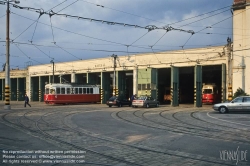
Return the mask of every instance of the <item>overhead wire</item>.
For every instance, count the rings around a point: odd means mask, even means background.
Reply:
[[[117,43],[116,42],[116,44],[117,44]],[[124,44],[123,43],[123,45],[124,45]]]
[[[208,27],[202,29],[195,33],[198,33],[208,28],[211,28],[213,26],[225,21],[226,20],[227,20],[233,17],[234,16],[235,16],[244,12],[244,10],[246,10],[250,10],[248,9],[244,9],[243,11],[240,12],[236,14],[232,14],[231,16],[224,19],[220,21],[215,23]]]
[[[57,47],[61,49],[65,52],[71,55],[77,59],[79,60],[83,60],[82,59],[69,52],[55,43],[54,43]]]
[[[189,40],[190,38],[188,39]],[[187,42],[185,43],[186,44]],[[128,52],[128,49],[127,52]],[[127,46],[127,45],[126,45]],[[127,47],[128,48],[128,47]],[[152,49],[152,48],[151,48]]]
[[[7,16],[6,15],[5,13],[2,17],[1,15],[0,18]]]
[[[119,12],[134,16],[145,19],[150,20],[156,22],[162,23],[162,24],[166,25],[166,23],[164,22],[160,22],[160,21],[145,17],[131,13],[127,12],[112,8],[102,5],[86,1],[87,0],[80,0],[87,3],[92,4],[99,7],[105,8]],[[189,18],[178,21],[172,23],[168,23],[167,25],[171,25],[182,22],[198,17],[208,14],[221,10],[227,8],[231,8],[231,5],[230,5],[228,6],[227,6],[211,11],[201,14],[191,17],[189,17]]]
[[[148,32],[147,32],[136,40],[129,45],[130,47],[132,45],[142,38],[150,32],[149,30]]]
[[[43,65],[44,64],[38,61],[33,59],[23,52],[18,45],[14,45],[18,48],[18,50],[24,54],[27,58],[38,63]]]
[[[130,13],[120,10],[109,7],[103,5],[97,4],[83,0],[79,0],[90,4],[92,4],[96,6],[108,9],[123,13],[134,16],[145,19],[160,23],[164,24],[165,26],[165,24],[166,23],[162,22],[149,18],[145,17],[131,13]]]
[[[53,40],[54,45],[56,43],[54,39],[54,34],[52,26],[51,15],[50,17],[50,21],[51,27],[50,25],[52,34]]]
[[[154,46],[166,35],[168,31],[166,31],[155,43],[151,46],[149,46],[154,54],[158,61],[159,62],[160,62],[158,58],[153,49]]]
[[[191,35],[183,45],[181,46],[182,48],[186,46],[184,45],[186,45],[193,35],[192,33]]]
[[[97,40],[105,42],[114,44],[124,46],[126,46],[126,44],[112,41],[98,38],[89,36],[88,35],[84,35],[79,33],[68,30],[63,29],[58,27],[53,26],[54,29],[56,29],[70,33],[81,36],[88,38]],[[16,15],[27,19],[30,20],[34,21],[34,20],[21,15],[13,12],[12,13]],[[40,22],[39,23],[47,26],[51,26],[51,25]],[[143,47],[132,46],[131,47],[141,48]]]
[[[73,48],[63,48],[66,49],[82,50],[90,51],[105,52],[111,52],[115,53],[116,52],[123,53],[127,53],[127,51],[107,50],[98,49],[100,50],[94,49],[89,49],[77,48],[79,49]],[[42,47],[46,47],[59,48],[56,46],[49,46],[38,44],[34,44],[22,42],[13,42],[14,44],[25,45],[34,45]],[[162,50],[162,52],[161,52],[156,53],[159,54],[180,54],[182,53],[168,52],[163,52],[164,51],[166,50]],[[142,54],[151,53],[149,52],[144,52],[134,51],[132,52],[128,52],[131,54]],[[215,53],[213,52],[204,52],[207,53]],[[199,53],[205,53],[203,52],[196,52]],[[189,53],[192,54],[197,54],[195,53]],[[151,50],[150,47],[149,49]],[[174,50],[177,51],[179,50]]]
[[[210,16],[197,20],[187,24],[183,25],[179,27],[178,28],[186,26],[192,24],[196,22],[201,21],[208,18],[212,17],[225,12],[229,10],[228,9],[223,11]],[[193,34],[202,33],[200,32],[208,28],[207,26],[205,29],[204,27],[204,29],[197,32],[191,34],[191,35],[187,40],[182,47],[182,48],[186,45],[193,35]],[[211,26],[215,25],[217,24],[214,24]],[[211,27],[210,25],[209,29]],[[221,20],[220,22],[222,22]],[[208,34],[207,32],[206,34]],[[210,32],[209,34],[211,34]]]
[[[37,46],[33,44],[33,46],[39,50],[41,52],[52,60],[54,60],[58,62],[62,63],[62,61],[60,61],[50,56],[43,51]],[[68,65],[66,66],[70,66],[70,67],[72,66]]]
[[[179,28],[192,24],[206,19],[220,14],[228,11],[228,10],[229,9],[225,10],[219,13],[213,14],[215,15],[208,16],[204,18],[197,20],[187,24],[179,26],[178,28]]]
[[[49,11],[59,6],[68,0],[64,0],[64,1],[51,8],[48,10],[46,11]],[[59,12],[60,12],[60,11],[59,10]]]
[[[31,27],[35,22],[38,23],[38,21],[43,14],[44,13],[43,9],[40,9],[40,10],[39,14],[40,12],[38,19],[37,20],[33,20],[34,22],[27,27],[23,32],[21,32],[20,36],[19,34],[16,38],[15,37],[13,41],[17,39],[19,37]],[[68,0],[66,0],[62,2],[48,10],[47,12],[62,4]],[[31,41],[32,43],[32,40]]]
[[[168,31],[166,31],[154,44],[151,46],[153,47],[166,35]]]
[[[44,12],[42,13],[48,15],[52,16],[55,15],[59,16],[63,16],[67,18],[74,18],[80,20],[86,20],[96,22],[102,23],[106,23],[108,25],[118,25],[126,27],[130,27],[139,28],[145,29],[149,31],[157,29],[162,30],[173,30],[182,31],[188,33],[195,33],[191,30],[187,30],[176,28],[174,28],[170,26],[158,27],[154,25],[141,26],[133,24],[124,23],[118,22],[114,22],[103,20],[96,19],[83,17],[79,16],[72,15],[66,14],[62,14],[56,13],[51,10],[49,11],[51,12]],[[23,7],[16,5],[13,4],[13,7],[20,9],[26,10],[38,13],[42,12],[41,11],[41,9],[39,9],[28,7]]]
[[[80,0],[75,0],[77,1],[73,2],[67,6],[60,10],[55,13],[58,13],[72,5],[78,1]]]
[[[33,42],[33,38],[37,27],[38,21],[42,15],[41,13],[36,21],[35,20],[36,23],[34,31],[30,42],[32,43]],[[33,24],[32,23],[32,25],[33,25]]]

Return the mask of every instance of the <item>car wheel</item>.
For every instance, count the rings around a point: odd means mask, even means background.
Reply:
[[[109,107],[112,107],[112,105],[109,105]]]
[[[223,113],[227,113],[228,111],[226,107],[220,107],[219,110],[219,112],[223,114]]]
[[[159,107],[159,103],[158,104],[157,102],[156,107]]]
[[[146,108],[149,108],[149,104],[146,104]]]

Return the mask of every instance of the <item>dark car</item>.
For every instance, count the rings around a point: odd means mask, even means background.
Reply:
[[[109,107],[116,106],[121,107],[125,105],[131,106],[131,102],[127,99],[121,98],[114,96],[112,96],[106,103]]]

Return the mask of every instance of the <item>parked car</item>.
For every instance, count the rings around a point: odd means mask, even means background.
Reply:
[[[106,103],[109,107],[116,106],[121,107],[125,105],[131,106],[131,102],[127,99],[120,98],[116,96],[112,96]]]
[[[140,96],[140,97],[134,100],[133,99],[132,106],[133,107],[144,107],[148,108],[153,106],[155,107],[159,107],[159,101],[158,101],[155,99],[151,97],[147,96]]]
[[[215,111],[219,111],[221,113],[226,113],[230,111],[250,111],[250,96],[241,96],[236,98],[230,102],[221,103],[217,104],[214,104],[213,108]]]

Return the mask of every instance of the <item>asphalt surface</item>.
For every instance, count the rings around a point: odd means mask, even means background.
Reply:
[[[11,102],[11,110],[3,110],[4,104],[3,101],[0,105],[0,142],[1,158],[0,165],[107,165],[121,166],[140,165],[146,166],[185,165],[250,165],[250,112],[235,112],[227,114],[221,114],[212,110],[210,105],[205,105],[201,108],[196,108],[191,105],[181,105],[178,107],[171,107],[167,105],[162,105],[157,108],[152,108],[110,107],[100,104],[55,105],[47,105],[37,102],[31,102],[32,107],[23,108],[23,102]]]

